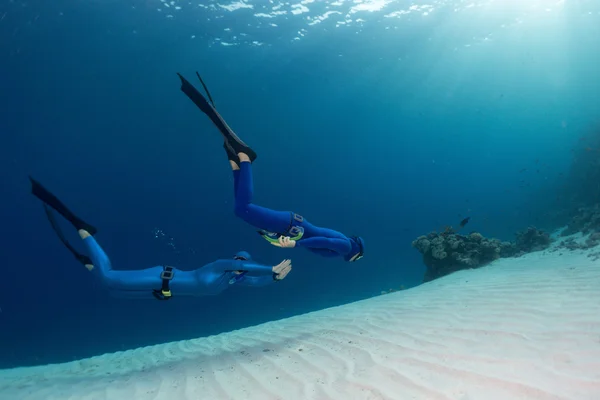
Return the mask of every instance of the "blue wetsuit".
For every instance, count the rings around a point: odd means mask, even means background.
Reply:
[[[174,297],[183,296],[193,296],[216,295],[227,289],[231,285],[230,281],[234,278],[234,284],[246,286],[264,286],[275,282],[272,267],[256,264],[248,256],[248,260],[225,259],[218,260],[192,271],[173,269],[174,275],[169,287]],[[117,297],[136,298],[154,298],[152,291],[161,288],[162,280],[159,276],[164,269],[161,265],[141,270],[113,270],[109,258],[92,235],[84,239],[84,240],[94,266],[92,272],[98,274],[104,285]],[[238,275],[233,271],[244,271],[244,275]]]
[[[303,247],[317,254],[327,257],[342,257],[347,261],[362,250],[358,240],[347,236],[335,230],[315,226],[293,212],[287,211],[277,211],[256,205],[252,203],[253,193],[253,185],[252,168],[250,162],[240,162],[240,169],[233,171],[234,181],[235,215],[256,228],[286,236],[295,236],[289,232],[303,231],[302,236],[296,242],[296,247]]]

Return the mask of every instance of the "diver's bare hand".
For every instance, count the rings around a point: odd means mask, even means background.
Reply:
[[[291,272],[292,267],[291,260],[285,259],[287,260],[284,260],[280,263],[278,265],[274,266],[272,270],[275,275],[274,279],[279,280],[281,280],[285,278],[289,272]]]
[[[278,246],[278,247],[285,248],[294,248],[296,244],[296,241],[286,236],[280,236],[278,240],[279,245]]]

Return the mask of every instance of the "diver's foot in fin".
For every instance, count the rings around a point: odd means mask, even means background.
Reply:
[[[256,153],[252,151],[249,147],[245,146],[246,147],[241,147],[241,151],[235,151],[229,143],[228,141],[225,141],[223,146],[227,154],[229,160],[235,162],[239,167],[240,160],[237,154],[241,152],[249,156],[251,162],[253,162],[257,157]]]
[[[258,155],[248,146],[240,140],[237,136],[233,137],[230,135],[226,136],[226,141],[229,147],[234,151],[236,155],[240,153],[246,154],[249,158],[251,162],[254,162]]]
[[[223,147],[225,150],[229,161],[232,161],[239,165],[240,161],[239,158],[235,152],[231,148],[225,140]]]
[[[54,195],[45,188],[38,182],[31,177],[29,177],[32,185],[32,194],[34,195],[43,202],[55,210],[71,223],[77,230],[83,229],[93,235],[97,232],[96,228],[82,220],[73,213]]]

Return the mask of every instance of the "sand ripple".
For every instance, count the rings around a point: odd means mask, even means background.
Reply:
[[[600,263],[591,261],[583,251],[563,254],[535,253],[515,260],[501,260],[488,267],[457,273],[410,290],[211,337],[148,347],[57,365],[0,371],[0,398],[25,400],[58,399],[108,399],[112,400],[161,399],[273,399],[379,399],[486,400],[529,399],[600,400]]]

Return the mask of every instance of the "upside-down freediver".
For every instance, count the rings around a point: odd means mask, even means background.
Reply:
[[[200,75],[196,73],[207,95],[208,100],[188,81],[178,72],[181,83],[181,89],[203,113],[207,115],[221,133],[224,139],[224,147],[233,172],[234,181],[235,215],[259,230],[260,235],[273,245],[284,248],[303,247],[317,254],[327,257],[341,257],[345,260],[352,262],[361,259],[364,254],[364,242],[362,238],[357,236],[347,236],[335,230],[319,227],[310,223],[300,215],[290,211],[275,211],[252,203],[253,191],[252,163],[256,160],[257,156],[255,152],[236,135],[216,109],[212,98]]]

